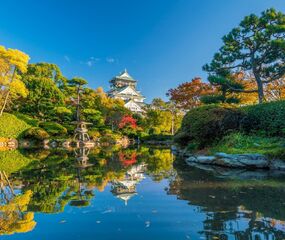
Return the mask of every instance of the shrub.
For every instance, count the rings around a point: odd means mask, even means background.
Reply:
[[[152,127],[149,131],[149,134],[152,135],[159,135],[161,132],[160,128],[156,127]]]
[[[88,133],[91,139],[95,140],[99,138],[100,138],[101,135],[99,131],[97,130],[99,129],[94,129],[96,128],[89,130],[89,132]]]
[[[174,139],[176,142],[182,145],[188,145],[188,143],[197,143],[200,148],[211,144],[220,139],[224,136],[230,132],[236,131],[240,129],[240,121],[244,118],[244,114],[240,111],[236,109],[226,108],[213,105],[209,105],[190,110],[185,116],[182,122],[182,126],[176,135]]]
[[[67,129],[60,124],[51,122],[42,122],[38,125],[42,128],[48,132],[46,133],[48,133],[52,136],[61,136],[66,134],[67,133]]]
[[[49,134],[43,129],[39,127],[31,127],[31,128],[26,130],[23,134],[23,138],[29,139],[42,140],[49,138]]]
[[[0,117],[0,135],[1,137],[14,138],[19,138],[21,135],[26,129],[30,128],[30,125],[28,124],[24,121],[18,118],[14,115],[6,113],[2,113],[4,114]]]
[[[14,113],[14,114],[17,118],[22,120],[26,122],[28,124],[34,127],[38,127],[39,123],[39,120],[31,117],[27,115],[20,113]]]
[[[256,133],[260,135],[271,136],[281,137],[285,137],[285,101],[278,101],[244,107],[243,110],[248,116],[242,121],[242,126],[243,130],[247,133]]]
[[[142,137],[142,139],[140,140],[145,141],[171,141],[172,139],[172,135],[168,135],[159,134],[155,135],[149,135]]]

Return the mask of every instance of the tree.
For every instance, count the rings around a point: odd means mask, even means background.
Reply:
[[[257,102],[257,92],[253,89],[256,89],[256,83],[252,76],[249,75],[242,72],[239,72],[234,74],[229,75],[226,77],[222,77],[221,75],[217,76],[209,76],[208,80],[215,87],[216,91],[215,94],[202,96],[201,101],[205,104],[217,103],[238,104],[244,105],[248,104],[252,104]],[[237,89],[242,90],[237,92]]]
[[[27,70],[27,66],[29,59],[28,55],[18,50],[14,49],[6,49],[2,46],[0,46],[0,86],[1,96],[4,96],[1,100],[2,105],[0,111],[0,117],[5,109],[9,98],[12,92],[14,96],[19,95],[25,97],[27,96],[27,90],[25,86],[21,80],[19,73],[25,73]]]
[[[232,91],[249,93],[258,92],[259,103],[262,103],[264,99],[264,85],[275,81],[284,76],[285,72],[285,16],[282,12],[278,12],[274,9],[269,9],[261,13],[260,17],[254,14],[245,17],[241,22],[238,27],[234,28],[231,32],[222,38],[223,44],[218,53],[215,54],[211,63],[204,66],[203,69],[209,73],[211,78],[223,78],[228,81],[232,73],[243,71],[243,72],[252,74],[256,82],[257,88],[253,90],[246,90],[241,87],[235,88],[235,86],[224,82]]]
[[[203,83],[201,79],[202,78],[196,77],[190,82],[186,82],[181,84],[176,88],[168,90],[167,96],[170,96],[170,100],[174,102],[177,107],[186,110],[188,110],[198,106],[201,104],[201,96],[211,94],[215,91],[214,87],[207,83]]]
[[[25,102],[20,102],[21,106],[21,111],[46,120],[51,118],[51,116],[55,115],[55,107],[63,106],[65,95],[57,85],[58,79],[63,77],[56,74],[55,68],[56,68],[54,64],[44,63],[38,63],[36,64],[29,64],[26,74],[22,74],[22,79],[26,86],[29,91],[29,93]]]
[[[137,127],[136,118],[135,120],[132,116],[126,115],[124,116],[123,116],[119,124],[119,128],[121,129],[127,127],[129,127],[133,129],[136,129]]]
[[[166,104],[167,106],[166,102],[165,102],[160,98],[155,98],[152,100],[151,107],[152,107],[156,109],[162,109],[166,108]]]
[[[276,81],[266,84],[265,91],[265,96],[267,100],[272,101],[281,100],[285,98],[285,77],[284,77],[282,78],[281,78]]]
[[[70,86],[75,86],[76,88],[81,87],[87,84],[88,82],[83,78],[79,77],[76,77],[72,78],[72,79],[68,81]]]

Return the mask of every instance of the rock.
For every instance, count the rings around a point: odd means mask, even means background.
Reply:
[[[191,162],[203,164],[212,164],[213,162],[216,158],[215,156],[193,156],[193,155],[189,157],[185,160],[188,162]]]
[[[55,141],[54,141],[50,143],[50,145],[52,148],[56,148],[58,145],[59,144]]]
[[[285,171],[285,161],[277,160],[272,160],[270,163],[269,168],[272,170],[278,170]]]
[[[222,166],[236,168],[256,168],[260,169],[265,168],[269,168],[269,161],[264,155],[258,154],[234,154],[218,153],[215,155],[216,159],[213,163],[217,165]]]
[[[235,168],[256,169],[262,169],[269,168],[269,161],[264,155],[258,154],[234,154],[218,153],[214,155],[216,156],[203,156],[205,155],[197,156],[192,155],[189,157],[185,159],[188,164],[193,163],[203,164],[214,165],[224,167]]]

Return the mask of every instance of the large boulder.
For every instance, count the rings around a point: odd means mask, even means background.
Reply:
[[[224,167],[235,168],[256,169],[266,169],[270,167],[270,162],[264,155],[258,154],[234,154],[218,153],[214,155],[216,156],[191,156],[186,159],[187,164],[194,163],[213,165]]]
[[[270,168],[272,170],[276,170],[285,171],[285,162],[281,160],[272,160],[270,163],[269,169]]]
[[[195,156],[193,155],[189,157],[186,160],[187,163],[195,163],[204,164],[215,165],[214,162],[216,159],[216,157],[214,156],[203,156],[205,155]]]
[[[216,165],[228,167],[239,168],[256,168],[258,169],[269,168],[269,161],[266,156],[259,154],[232,154],[218,153],[214,156],[216,156],[216,160],[214,162]]]

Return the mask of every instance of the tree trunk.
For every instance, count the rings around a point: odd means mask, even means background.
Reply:
[[[6,95],[4,101],[3,105],[0,111],[0,117],[2,116],[5,108],[8,101],[8,98],[10,94],[10,86],[8,86],[8,90]],[[12,76],[10,81],[10,85],[12,83],[15,76],[16,71],[16,67],[14,67]]]
[[[0,118],[2,116],[7,103],[9,95],[10,95],[10,91],[9,89],[5,97],[3,105],[0,112]]]
[[[264,99],[264,93],[263,84],[260,78],[258,78],[257,83],[258,92],[258,96],[259,104],[263,103]]]
[[[253,74],[254,74],[257,85],[258,95],[259,104],[263,103],[264,99],[264,93],[263,84],[261,79],[257,71],[255,70],[254,69]]]

